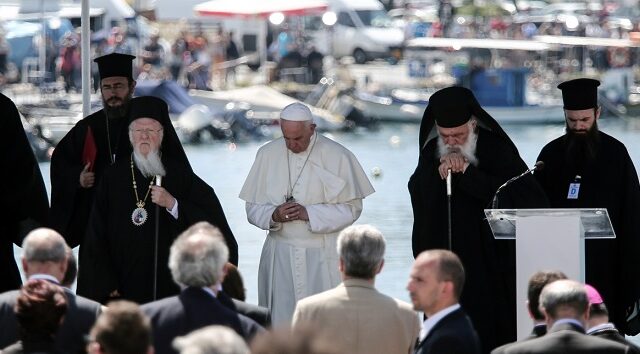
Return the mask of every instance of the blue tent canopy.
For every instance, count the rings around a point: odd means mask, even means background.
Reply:
[[[138,81],[135,88],[134,96],[152,96],[163,99],[169,105],[169,112],[179,114],[185,111],[189,107],[196,103],[183,87],[172,81],[160,80],[144,80],[142,81]]]

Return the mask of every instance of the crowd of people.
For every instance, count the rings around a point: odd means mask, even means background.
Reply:
[[[107,33],[103,30],[91,34],[90,49],[91,57],[98,57],[113,53],[127,54],[137,56],[133,77],[138,80],[172,80],[187,88],[203,90],[210,90],[227,86],[227,80],[233,80],[236,67],[241,64],[254,64],[258,62],[257,57],[239,60],[244,54],[240,39],[233,31],[226,31],[221,25],[211,29],[204,29],[200,24],[191,28],[184,25],[174,36],[163,34],[153,26],[147,35],[131,33],[126,26],[114,26]],[[79,92],[81,87],[81,36],[77,30],[68,32],[58,41],[48,37],[46,56],[46,67],[42,84],[56,82],[63,83],[66,92]],[[312,46],[308,47],[302,44],[302,38],[295,39],[289,34],[286,42],[279,41],[277,35],[271,46],[277,52],[270,55],[270,59],[278,64],[274,79],[295,80],[304,79],[305,82],[318,82],[322,75],[323,55]],[[0,35],[0,85],[18,80],[18,73],[9,74],[9,56],[11,49],[5,37]],[[98,65],[93,65],[91,69],[93,91],[99,92],[100,76]],[[300,69],[305,68],[304,75],[287,74],[287,69]]]
[[[80,121],[57,146],[51,161],[51,209],[41,174],[24,136],[15,105],[3,96],[2,105],[8,114],[3,126],[14,140],[6,141],[5,162],[13,172],[3,174],[3,204],[10,205],[2,224],[4,270],[0,282],[0,347],[3,353],[353,353],[636,353],[640,350],[621,336],[640,333],[639,238],[640,187],[637,173],[623,144],[598,129],[597,80],[577,79],[559,85],[564,101],[566,134],[544,146],[538,158],[550,167],[514,181],[496,198],[497,188],[527,169],[512,140],[466,88],[450,87],[436,92],[428,102],[420,128],[418,165],[408,184],[414,215],[412,242],[415,260],[406,286],[412,305],[385,295],[375,288],[375,277],[383,270],[386,244],[383,234],[372,225],[354,225],[364,208],[363,199],[375,192],[354,153],[317,132],[309,106],[292,102],[279,113],[282,136],[260,147],[239,196],[246,204],[247,222],[267,231],[258,272],[259,305],[245,303],[238,261],[238,245],[213,188],[195,174],[170,122],[166,102],[152,96],[133,97],[132,55],[113,53],[97,58],[104,108]],[[534,323],[531,337],[516,342],[515,323],[515,289],[515,254],[513,241],[495,241],[482,212],[489,205],[502,208],[607,208],[617,238],[586,243],[586,278],[569,280],[561,271],[534,273],[528,286],[528,308]],[[22,269],[28,280],[23,285],[13,260],[12,244],[23,242]],[[70,249],[80,244],[79,267]],[[69,290],[77,275],[77,293]]]

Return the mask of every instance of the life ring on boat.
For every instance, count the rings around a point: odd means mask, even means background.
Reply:
[[[630,62],[630,53],[628,48],[618,47],[612,47],[608,49],[608,61],[611,67],[617,68],[629,66]]]

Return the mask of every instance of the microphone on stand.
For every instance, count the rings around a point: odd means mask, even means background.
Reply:
[[[496,191],[492,200],[491,207],[493,209],[497,209],[498,203],[498,195],[502,189],[517,180],[524,176],[537,170],[541,170],[544,166],[544,162],[542,161],[537,161],[533,167],[527,170],[521,174],[510,179],[500,186]]]

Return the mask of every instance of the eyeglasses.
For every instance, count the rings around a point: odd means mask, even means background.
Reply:
[[[161,128],[157,130],[151,129],[134,129],[133,131],[135,135],[141,136],[144,134],[148,135],[149,136],[156,136],[161,132],[163,131],[163,128]]]

